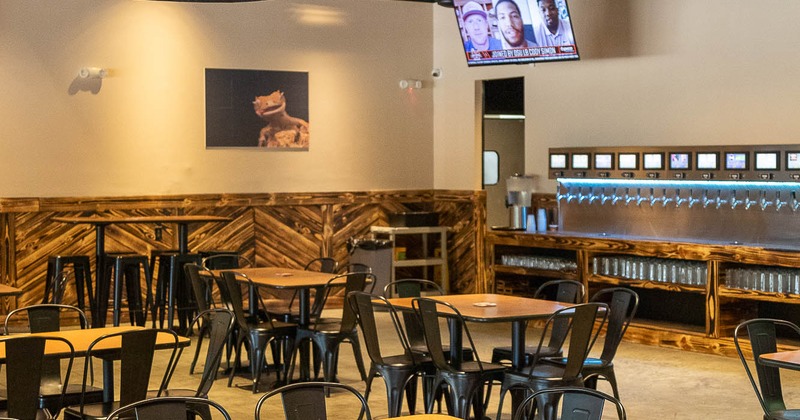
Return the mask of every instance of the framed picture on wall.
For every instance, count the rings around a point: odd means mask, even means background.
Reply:
[[[309,92],[307,72],[227,69],[211,69],[205,69],[206,107],[206,148],[248,148],[278,150],[308,150],[310,137],[309,128]]]

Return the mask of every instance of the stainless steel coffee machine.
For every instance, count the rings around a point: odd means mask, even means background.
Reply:
[[[531,199],[534,186],[534,178],[531,176],[515,174],[506,179],[507,192],[506,205],[509,209],[509,229],[525,230],[527,222],[528,214],[531,204]]]

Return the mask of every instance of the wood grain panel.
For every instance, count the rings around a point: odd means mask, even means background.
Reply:
[[[87,216],[95,214],[110,216],[147,216],[173,214],[199,214],[231,217],[230,223],[199,223],[189,225],[189,246],[192,251],[235,250],[257,264],[300,268],[309,260],[321,256],[332,256],[344,264],[349,260],[346,245],[348,238],[366,235],[372,225],[388,225],[388,214],[395,212],[430,210],[439,210],[441,223],[454,228],[449,241],[451,274],[456,280],[454,291],[473,290],[476,279],[482,247],[474,245],[485,222],[474,218],[485,217],[485,194],[466,191],[392,190],[393,191],[352,192],[176,195],[172,196],[94,197],[0,198],[0,230],[4,238],[0,244],[2,281],[25,290],[18,300],[6,299],[0,311],[7,311],[11,306],[39,303],[43,295],[47,258],[52,255],[88,255],[94,267],[95,231],[94,226],[53,222],[53,217]],[[177,248],[177,229],[176,225],[137,224],[119,224],[106,227],[106,251],[111,252],[132,252],[148,255],[151,250]],[[71,287],[65,293],[65,303],[75,304],[76,298]]]

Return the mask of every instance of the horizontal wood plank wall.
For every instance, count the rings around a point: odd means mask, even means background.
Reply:
[[[17,298],[0,299],[3,313],[14,307],[40,303],[44,292],[44,280],[48,256],[60,254],[90,255],[94,265],[95,235],[93,225],[67,224],[53,221],[53,217],[87,216],[95,214],[125,216],[148,216],[169,214],[226,216],[233,220],[228,223],[199,223],[189,225],[189,245],[192,250],[236,250],[258,265],[302,268],[310,259],[329,255],[344,263],[349,259],[345,243],[350,237],[368,234],[371,225],[388,225],[388,214],[392,212],[434,210],[440,212],[440,224],[451,227],[448,243],[451,286],[454,292],[470,292],[482,288],[483,247],[481,241],[485,225],[485,192],[479,191],[413,190],[405,191],[322,193],[239,194],[84,198],[0,198],[1,267],[3,283],[24,289],[24,293]],[[106,227],[106,251],[149,254],[152,249],[177,249],[177,229],[176,225],[120,224]],[[76,297],[71,287],[65,293],[64,303],[75,304]],[[161,229],[161,240],[156,240],[156,228]]]

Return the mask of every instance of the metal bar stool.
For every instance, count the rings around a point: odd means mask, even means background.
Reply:
[[[64,290],[60,290],[61,284],[53,280],[69,266],[71,266],[74,273],[78,308],[84,311],[84,299],[88,296],[89,306],[93,318],[96,314],[96,308],[92,284],[90,257],[82,255],[55,255],[48,258],[47,272],[45,282],[45,289],[42,303],[63,303],[60,301]],[[86,294],[84,294],[84,288],[85,286]],[[51,300],[51,291],[53,295]]]
[[[113,277],[113,325],[117,327],[120,323],[123,283],[125,283],[126,297],[130,318],[131,325],[144,326],[146,316],[141,297],[141,273],[143,269],[146,284],[152,284],[147,256],[135,254],[108,254],[105,262],[107,285]],[[106,294],[104,299],[97,300],[100,306],[101,315],[105,318],[108,302]],[[147,294],[151,293],[148,289]]]

